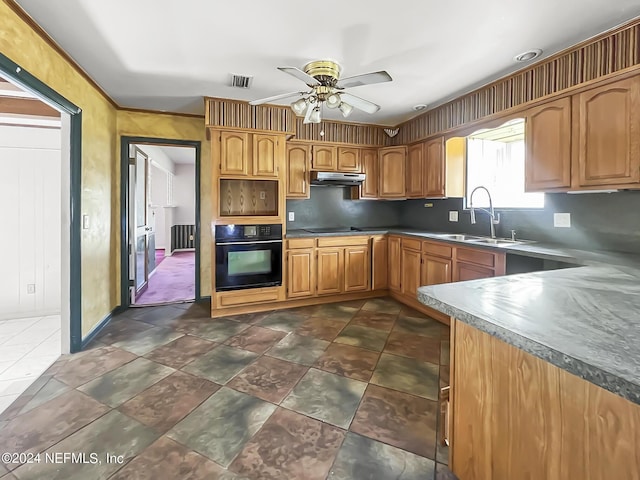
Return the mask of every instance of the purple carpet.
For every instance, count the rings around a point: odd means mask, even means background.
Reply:
[[[195,299],[195,252],[175,252],[172,256],[164,257],[164,261],[155,269],[153,274],[150,276],[147,290],[137,298],[135,304],[137,305],[146,304],[144,305],[190,300]]]
[[[160,264],[165,258],[165,250],[163,249],[156,249],[155,252],[155,261],[156,269]]]

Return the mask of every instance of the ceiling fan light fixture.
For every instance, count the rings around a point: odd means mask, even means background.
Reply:
[[[328,108],[338,108],[341,103],[341,99],[338,93],[333,93],[326,98],[325,102]]]
[[[293,110],[296,115],[300,116],[304,115],[305,112],[307,108],[307,99],[305,98],[300,98],[291,104],[291,106]]]
[[[321,112],[320,107],[317,106],[313,108],[313,110],[310,115],[309,118],[310,123],[320,123],[321,121]]]
[[[353,107],[345,102],[341,102],[339,105],[339,109],[341,112],[344,118],[347,118],[351,113],[353,109]]]

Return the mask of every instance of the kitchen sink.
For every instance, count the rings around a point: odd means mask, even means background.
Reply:
[[[470,235],[462,234],[438,234],[434,235],[434,236],[439,238],[451,240],[462,241],[476,241],[483,240],[483,237],[474,236]]]
[[[524,242],[516,240],[505,239],[497,238],[496,239],[490,238],[477,238],[475,239],[469,239],[470,242],[475,243],[483,244],[498,245],[515,245],[524,243]]]

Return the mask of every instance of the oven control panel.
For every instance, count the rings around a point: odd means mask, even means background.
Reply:
[[[262,225],[216,225],[215,230],[215,239],[216,243],[233,240],[237,241],[264,240],[282,240],[282,225],[278,224],[264,224]]]

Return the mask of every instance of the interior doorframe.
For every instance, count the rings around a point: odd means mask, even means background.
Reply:
[[[201,141],[132,136],[121,136],[120,144],[121,158],[120,200],[121,204],[120,221],[121,245],[121,308],[127,308],[131,306],[129,295],[129,257],[128,253],[129,237],[128,221],[129,207],[129,146],[133,144],[167,146],[195,147],[195,226],[196,232],[195,239],[195,302],[201,301],[202,297],[200,292],[201,282],[200,262],[201,256],[201,172]]]
[[[70,333],[69,346],[71,354],[80,351],[82,347],[82,320],[81,243],[81,202],[82,136],[82,110],[43,82],[0,52],[0,74],[18,85],[25,90],[37,95],[39,99],[62,113],[68,115],[70,124],[69,181],[70,196],[69,201],[69,263],[68,267],[62,266],[63,275],[68,270],[68,283],[62,278],[61,312],[65,312],[65,292],[68,288],[69,306],[69,329]]]

